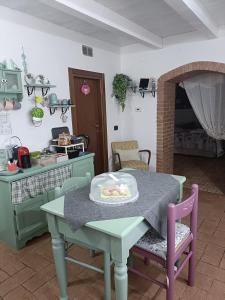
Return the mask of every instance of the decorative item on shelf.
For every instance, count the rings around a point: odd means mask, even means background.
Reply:
[[[155,96],[157,89],[157,82],[156,78],[150,78],[151,84],[151,92],[153,97],[155,97]]]
[[[112,85],[113,85],[113,95],[116,99],[118,103],[122,108],[122,110],[123,112],[125,108],[126,94],[132,80],[127,75],[123,74],[116,74],[114,77]]]
[[[4,99],[3,106],[5,111],[13,110],[13,105],[14,107],[13,102],[10,98],[5,97]]]
[[[33,74],[29,73],[27,73],[26,75],[25,73],[24,79],[28,86],[29,85],[34,85],[35,83],[35,78]]]
[[[157,90],[156,87],[156,79],[154,78],[141,78],[140,80],[139,87],[139,91],[142,97],[144,98],[146,92],[147,93],[151,93],[154,98]]]
[[[65,99],[59,100],[56,94],[50,94],[46,102],[48,102],[48,106],[50,111],[50,115],[53,115],[58,108],[60,108],[62,113],[61,114],[61,118],[63,122],[66,122],[67,118],[67,116],[65,116],[66,112],[70,109],[68,108],[76,107],[73,104],[71,99]]]
[[[66,146],[71,144],[71,135],[67,133],[62,132],[64,133],[59,134],[58,143],[59,146]]]
[[[36,82],[33,84],[28,84],[24,86],[27,88],[27,92],[28,96],[30,96],[34,93],[36,89],[41,89],[43,98],[45,96],[46,96],[50,89],[51,88],[56,87],[55,85],[51,85],[49,81],[48,80],[49,84],[37,84]]]
[[[44,102],[44,98],[40,96],[35,96],[35,103],[38,104],[42,104]]]
[[[44,112],[42,108],[36,107],[34,108],[33,108],[31,112],[32,118],[33,123],[35,127],[37,127],[41,126],[43,117],[44,116]]]
[[[34,93],[35,95],[35,90],[37,89],[41,89],[43,98],[45,96],[46,96],[50,89],[51,88],[55,87],[55,85],[51,85],[49,80],[44,75],[40,74],[36,76],[30,73],[28,73],[26,58],[23,47],[22,48],[22,56],[21,54],[22,60],[22,64],[24,69],[24,73],[25,73],[24,79],[26,83],[25,88],[26,86],[28,96],[30,96]]]
[[[81,91],[85,96],[89,94],[90,94],[90,92],[91,90],[89,85],[85,79],[81,87]]]
[[[22,52],[21,56],[22,60],[22,64],[25,76],[28,72],[27,66],[26,57],[23,46],[22,47]]]
[[[130,90],[134,93],[136,93],[138,87],[135,81],[131,80],[130,80],[128,88]]]

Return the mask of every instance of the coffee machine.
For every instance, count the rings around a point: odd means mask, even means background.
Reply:
[[[23,168],[29,168],[31,167],[30,156],[29,149],[25,147],[21,147],[23,146],[19,147],[18,148],[17,152],[18,160],[18,167]]]

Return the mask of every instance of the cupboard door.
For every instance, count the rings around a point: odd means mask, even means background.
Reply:
[[[21,76],[20,72],[12,71],[8,70],[10,71],[3,71],[3,75],[5,82],[6,80],[5,87],[5,92],[8,93],[22,93],[22,87]]]
[[[18,239],[29,238],[29,235],[32,239],[34,233],[39,230],[45,227],[46,227],[47,230],[47,224],[45,212],[44,212],[40,210],[40,206],[46,203],[47,201],[47,194],[41,194],[34,198],[30,198],[23,202],[14,206],[14,211],[16,227]]]

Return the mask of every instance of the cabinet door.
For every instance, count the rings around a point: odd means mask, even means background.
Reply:
[[[29,199],[20,204],[15,205],[14,208],[15,220],[18,239],[28,238],[32,238],[36,232],[45,227],[47,228],[47,225],[46,216],[44,212],[40,210],[40,206],[46,203],[47,201],[47,194],[41,194],[43,195],[38,195],[37,197]]]
[[[5,85],[5,92],[8,93],[22,93],[22,87],[21,76],[21,72],[17,71],[13,71],[7,70],[9,71],[3,71],[3,78],[4,78],[6,82]]]

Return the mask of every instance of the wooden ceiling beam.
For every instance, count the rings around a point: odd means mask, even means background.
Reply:
[[[134,42],[138,42],[152,48],[162,48],[163,45],[162,38],[149,31],[133,22],[116,13],[95,1],[91,0],[78,0],[74,1],[70,0],[39,0],[39,1],[49,5],[73,16],[79,18],[108,30],[111,30],[115,32],[121,32],[133,38]]]
[[[163,0],[172,8],[183,18],[194,28],[198,31],[202,32],[206,37],[210,38],[214,38],[218,37],[219,31],[219,29],[214,22],[206,9],[200,4],[198,0]]]

